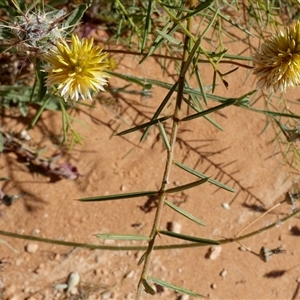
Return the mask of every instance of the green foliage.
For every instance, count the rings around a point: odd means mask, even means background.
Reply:
[[[116,1],[109,7],[115,12],[110,15],[110,20],[115,26],[111,40],[124,45],[128,50],[128,54],[142,54],[141,65],[151,56],[161,60],[162,70],[167,61],[173,61],[178,74],[173,85],[148,78],[139,78],[114,72],[110,73],[127,81],[137,83],[145,89],[145,83],[149,84],[149,89],[156,85],[165,88],[169,91],[149,121],[118,133],[118,135],[126,135],[135,131],[144,130],[140,142],[144,141],[154,126],[158,126],[161,138],[166,148],[166,163],[163,180],[156,194],[158,201],[155,218],[149,238],[148,249],[141,258],[140,263],[145,262],[138,288],[137,299],[141,298],[142,290],[152,295],[156,293],[151,285],[151,281],[166,287],[189,294],[189,292],[149,276],[149,265],[157,234],[166,235],[173,238],[209,245],[229,242],[229,240],[215,241],[162,230],[158,230],[163,214],[164,204],[166,204],[182,216],[203,225],[203,222],[165,199],[170,193],[183,191],[201,184],[211,183],[222,189],[233,192],[233,188],[208,176],[180,163],[175,163],[183,170],[203,179],[173,188],[167,188],[168,179],[170,175],[174,161],[174,150],[176,146],[178,129],[183,122],[189,122],[194,119],[204,117],[215,126],[222,130],[221,126],[215,122],[210,115],[231,105],[258,113],[262,113],[278,122],[276,118],[281,117],[296,119],[300,117],[277,110],[264,110],[254,107],[255,97],[261,97],[260,93],[254,90],[233,99],[215,95],[217,82],[221,82],[225,87],[229,87],[228,78],[239,68],[252,69],[248,64],[252,58],[228,53],[223,41],[225,37],[235,40],[236,38],[228,28],[234,28],[240,31],[246,41],[255,35],[260,38],[264,38],[268,26],[279,26],[278,18],[282,9],[295,10],[290,6],[285,6],[281,1],[252,1],[246,2],[230,1],[202,1],[196,6],[189,7],[185,1],[158,1],[141,2],[137,5],[130,7],[131,3]],[[142,191],[116,195],[89,197],[80,201],[94,201],[113,200],[136,197],[149,196],[148,192]],[[199,65],[203,63],[209,64],[213,72],[211,86],[203,86],[202,77],[202,71]],[[225,73],[220,72],[220,66],[227,61],[238,66]],[[176,103],[172,114],[163,115],[165,108],[172,105],[170,100],[176,94]],[[198,86],[192,89],[189,83],[192,77],[196,77]],[[164,124],[172,120],[171,132],[166,132]],[[241,9],[245,14],[245,20],[238,19]],[[184,115],[183,111],[195,111],[195,113]],[[258,230],[248,236],[263,232]],[[249,41],[248,50],[253,50]],[[103,19],[103,12],[99,13],[99,17]],[[211,105],[212,101],[220,103],[215,105]],[[137,52],[130,51],[134,47]],[[222,5],[227,6],[227,12]],[[183,104],[188,107],[183,109]]]

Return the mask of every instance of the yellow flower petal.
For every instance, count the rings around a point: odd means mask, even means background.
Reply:
[[[300,21],[298,21],[293,25],[285,28],[285,32],[279,31],[263,44],[258,52],[253,56],[254,70],[254,74],[258,76],[257,88],[265,88],[275,92],[278,91],[284,91],[289,87],[294,88],[300,84]]]
[[[81,98],[84,99],[91,99],[91,90],[96,91],[105,91],[103,86],[107,84],[106,78],[110,76],[105,72],[109,67],[109,63],[107,59],[107,54],[103,52],[99,46],[93,46],[93,38],[80,40],[77,35],[72,35],[70,47],[64,40],[62,40],[56,43],[56,47],[42,57],[50,64],[44,69],[48,72],[46,86],[56,85],[62,97],[66,100],[70,99],[76,101]]]

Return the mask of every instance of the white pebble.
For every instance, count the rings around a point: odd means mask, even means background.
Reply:
[[[132,270],[128,273],[127,272],[126,278],[133,278],[135,272]]]
[[[40,233],[40,229],[35,229],[34,231],[33,229],[32,235],[34,236],[39,234]]]
[[[176,233],[180,233],[181,231],[181,226],[182,228],[181,224],[180,224],[177,222],[176,222],[172,221],[174,222],[169,222],[167,226],[168,230],[173,232]]]
[[[209,258],[211,260],[216,260],[220,255],[222,251],[222,247],[219,245],[214,246],[210,247],[207,254],[206,253],[206,258]]]
[[[28,132],[24,129],[20,132],[20,138],[27,141],[31,140],[31,137]]]
[[[223,279],[227,274],[227,270],[225,269],[224,268],[220,274],[221,277],[222,275]]]
[[[72,291],[74,287],[75,287],[79,284],[80,280],[80,276],[78,272],[74,272],[69,275],[68,282],[67,281],[68,287],[67,292],[68,292]]]
[[[106,300],[110,298],[111,296],[111,292],[107,291],[105,293],[104,291],[101,295],[102,300]]]
[[[178,299],[179,300],[188,300],[189,299],[189,295],[185,294],[181,295],[180,295]]]
[[[230,210],[230,204],[226,203],[222,203],[223,208],[227,210]]]
[[[26,245],[25,250],[29,253],[35,253],[38,249],[38,244],[32,243],[30,243]]]
[[[237,249],[241,251],[246,251],[246,248],[242,246],[241,246]]]
[[[22,264],[23,260],[24,259],[20,258],[15,261],[16,266],[20,266]]]
[[[217,286],[214,282],[212,285],[211,283],[211,288],[214,289],[218,288],[217,287]]]

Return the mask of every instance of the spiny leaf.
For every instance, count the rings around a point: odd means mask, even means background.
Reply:
[[[207,225],[195,217],[179,207],[172,203],[167,200],[165,200],[165,202],[168,206],[182,215],[186,217],[192,221],[202,226],[206,226]]]
[[[203,178],[205,179],[195,181],[184,185],[173,188],[168,189],[164,192],[167,193],[173,193],[189,189],[202,184],[208,181],[209,178]]]
[[[154,119],[148,122],[137,126],[132,128],[128,129],[116,134],[117,135],[119,136],[127,134],[144,128],[149,127],[156,124],[160,122],[162,122],[172,117],[170,116],[164,116],[166,117],[157,118],[159,119]]]
[[[153,277],[149,277],[149,281],[150,280],[159,285],[175,291],[175,292],[179,292],[185,294],[195,297],[206,297],[196,292],[180,287],[176,286],[172,284],[157,278]]]
[[[107,200],[119,200],[123,199],[141,197],[148,196],[152,196],[157,194],[157,191],[143,191],[139,192],[136,192],[120,194],[117,194],[102,196],[89,197],[78,199],[79,201],[86,202],[109,201]]]
[[[222,109],[228,106],[232,105],[236,103],[236,99],[229,99],[224,103],[214,107],[192,115],[186,117],[180,120],[183,122],[186,121],[189,121],[193,119],[198,118],[211,113]]]
[[[84,13],[87,9],[88,8],[87,4],[81,4],[77,6],[64,23],[65,31],[65,33],[69,33],[72,32],[75,26],[81,19]]]
[[[161,230],[159,230],[159,233],[165,235],[169,236],[183,240],[185,240],[197,243],[208,245],[219,245],[220,243],[219,241],[207,239],[195,237],[193,236],[185,235],[169,231]]]
[[[198,177],[203,178],[209,178],[208,181],[210,183],[216,185],[216,186],[231,192],[235,192],[236,191],[232,188],[218,181],[208,177],[208,176],[186,166],[185,165],[178,162],[174,162],[175,164],[176,165],[186,171]]]
[[[172,150],[171,149],[171,148],[166,132],[163,126],[159,121],[158,124],[158,125],[161,136],[165,146],[168,151]]]
[[[148,240],[149,237],[141,235],[137,235],[121,234],[97,234],[96,236],[99,238],[103,239],[116,240]]]

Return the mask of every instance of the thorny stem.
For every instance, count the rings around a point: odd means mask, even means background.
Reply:
[[[139,282],[138,287],[136,298],[137,300],[140,299],[143,288],[142,280],[147,278],[147,275],[155,242],[156,237],[158,233],[163,208],[166,196],[165,193],[166,187],[168,184],[172,166],[178,129],[178,125],[179,121],[178,117],[179,111],[178,101],[177,101],[174,113],[173,120],[173,124],[170,139],[170,150],[167,151],[167,159],[164,173],[160,189],[158,193],[158,203],[151,233],[149,239],[149,243],[148,247],[146,251],[145,260],[142,273],[141,278]],[[181,84],[179,81],[179,88]],[[180,97],[177,95],[177,99]],[[182,98],[182,92],[181,95]]]
[[[170,138],[170,150],[167,151],[167,158],[164,172],[160,190],[159,189],[158,196],[158,203],[154,220],[151,232],[149,239],[149,243],[145,255],[145,259],[141,277],[139,282],[136,296],[136,300],[140,300],[144,286],[142,281],[147,280],[149,267],[155,243],[156,238],[158,234],[163,208],[165,202],[166,196],[165,192],[166,188],[170,181],[169,179],[173,163],[173,159],[175,150],[175,146],[177,138],[178,128],[180,120],[179,117],[183,97],[183,93],[185,82],[185,75],[187,68],[186,64],[189,55],[188,51],[189,47],[190,39],[187,35],[185,41],[181,67],[180,75],[178,79],[178,88],[175,109],[174,107],[173,123]],[[187,27],[188,29],[192,27],[192,23],[191,19],[187,19]],[[195,0],[191,0],[189,5],[193,6]]]

